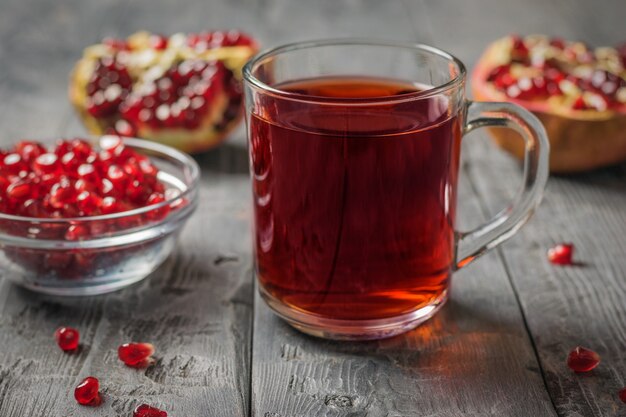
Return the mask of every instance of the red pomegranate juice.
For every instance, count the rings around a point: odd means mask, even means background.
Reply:
[[[260,284],[272,297],[298,311],[326,318],[350,320],[381,319],[409,313],[434,302],[445,294],[454,258],[454,220],[462,120],[449,112],[447,99],[441,95],[410,100],[419,90],[413,85],[385,79],[346,77],[312,79],[278,85],[281,90],[293,93],[293,99],[268,95],[262,97],[249,122],[253,183],[257,267]],[[398,95],[406,95],[407,100],[397,101]]]

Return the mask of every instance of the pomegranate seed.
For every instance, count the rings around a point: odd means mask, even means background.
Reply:
[[[23,201],[27,200],[31,195],[34,188],[30,182],[26,180],[18,180],[7,187],[6,194],[9,199],[16,202]]]
[[[124,164],[123,169],[129,177],[135,180],[142,180],[143,174],[141,167],[137,164],[135,160],[134,159]]]
[[[82,240],[89,237],[89,230],[86,226],[82,225],[71,225],[65,234],[65,239],[71,241],[75,241]]]
[[[141,170],[144,174],[156,177],[156,176],[158,172],[157,168],[148,160],[143,160],[139,162],[139,165]]]
[[[127,197],[132,201],[141,204],[147,201],[151,194],[151,189],[142,183],[138,180],[134,180],[127,186],[126,193]]]
[[[504,65],[500,65],[493,69],[489,74],[487,78],[487,81],[494,81],[498,78],[505,74],[509,74],[510,72],[510,64],[506,64]]]
[[[99,144],[100,148],[104,151],[112,151],[123,144],[123,143],[122,139],[118,136],[108,135],[101,138],[100,137]]]
[[[494,85],[501,90],[505,90],[511,86],[516,82],[516,79],[509,73],[506,73],[502,74],[494,80]]]
[[[77,170],[77,174],[80,178],[85,180],[89,182],[95,182],[99,180],[99,176],[93,164],[81,164]]]
[[[565,47],[565,42],[560,38],[554,38],[550,40],[550,45],[559,49],[564,49]]]
[[[18,209],[19,214],[25,215],[29,217],[43,218],[47,217],[47,212],[44,207],[42,202],[36,199],[29,199],[24,202],[19,210]]]
[[[619,391],[618,395],[620,399],[623,403],[626,403],[626,386]]]
[[[63,169],[66,173],[74,173],[80,165],[80,161],[76,155],[70,151],[61,156],[61,165]]]
[[[153,345],[149,343],[126,343],[118,347],[118,356],[120,360],[130,367],[145,367],[153,363],[152,355],[154,354],[155,350]]]
[[[78,195],[76,200],[78,209],[86,216],[96,215],[101,202],[101,198],[96,195],[87,191],[83,191]]]
[[[71,186],[69,182],[65,181],[54,184],[51,188],[49,202],[52,207],[58,209],[64,208],[68,204],[73,204],[75,201],[77,195],[75,190]]]
[[[133,413],[133,417],[167,417],[167,413],[157,408],[150,406],[146,404],[141,404],[135,408]]]
[[[108,196],[104,198],[103,197],[100,207],[102,214],[111,214],[119,212],[124,211],[124,207],[119,203],[115,197]]]
[[[71,141],[71,150],[74,154],[80,158],[87,158],[92,151],[93,150],[91,145],[88,141],[81,139],[76,138]]]
[[[150,38],[150,43],[151,47],[157,50],[163,50],[167,48],[168,42],[168,38],[160,35],[152,35]]]
[[[584,100],[582,96],[579,96],[574,102],[572,106],[572,109],[577,110],[584,110],[588,109],[588,107]]]
[[[124,40],[113,38],[108,37],[104,39],[103,39],[102,43],[114,49],[119,50],[128,50],[130,49],[128,43]]]
[[[137,130],[135,126],[131,123],[123,119],[121,119],[116,122],[114,130],[117,134],[124,136],[131,137],[133,137],[137,135]]]
[[[99,380],[92,376],[86,378],[76,387],[74,392],[74,396],[76,400],[79,404],[84,405],[95,406],[100,405],[101,399],[99,393]]]
[[[168,205],[166,205],[159,208],[156,208],[146,213],[146,217],[150,220],[156,221],[161,220],[169,214],[170,208]],[[152,205],[161,203],[166,201],[164,195],[158,192],[155,192],[150,195],[147,201],[147,205]]]
[[[580,373],[587,372],[593,370],[600,362],[600,357],[597,353],[593,351],[580,346],[578,346],[569,353],[567,360],[567,366],[575,372]]]
[[[22,159],[22,157],[17,153],[10,153],[4,157],[3,163],[4,171],[8,174],[16,175],[22,170],[26,169],[26,165]]]
[[[62,350],[67,352],[76,350],[79,345],[79,338],[80,336],[78,330],[70,327],[60,327],[54,332],[54,336],[56,341],[58,345]]]
[[[33,170],[37,175],[50,174],[55,172],[58,170],[59,164],[57,155],[53,153],[43,153],[36,158],[32,164]]]
[[[569,243],[562,243],[556,245],[548,250],[548,259],[551,263],[561,265],[573,265],[573,254],[574,248],[573,244]]]
[[[113,185],[113,187],[119,190],[123,190],[126,185],[127,179],[128,181],[128,176],[120,166],[116,165],[112,165],[108,167],[107,176],[110,181]]]
[[[40,155],[46,153],[46,148],[41,144],[37,142],[27,141],[19,141],[15,146],[15,151],[21,156],[24,161],[29,162],[33,161]]]
[[[524,42],[522,38],[516,35],[512,35],[512,52],[515,57],[519,59],[524,59],[528,57],[529,51]]]
[[[75,190],[79,193],[83,192],[84,191],[88,191],[92,193],[97,193],[98,187],[96,183],[87,181],[81,178],[76,181],[74,185]]]

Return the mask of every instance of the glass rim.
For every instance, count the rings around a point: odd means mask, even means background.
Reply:
[[[344,105],[354,105],[391,102],[396,103],[431,97],[441,94],[462,86],[465,81],[467,72],[464,64],[453,55],[441,49],[420,43],[360,38],[334,38],[328,39],[295,42],[282,45],[259,52],[247,61],[242,71],[244,81],[253,88],[285,99],[304,102],[327,103],[340,103]],[[264,60],[283,53],[326,46],[351,46],[349,45],[397,48],[407,49],[425,53],[442,58],[456,65],[458,69],[458,74],[446,82],[421,91],[403,94],[398,96],[389,96],[358,98],[349,98],[316,96],[290,92],[273,87],[257,78],[253,73],[259,63]]]

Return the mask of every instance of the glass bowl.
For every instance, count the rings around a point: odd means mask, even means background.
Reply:
[[[0,269],[2,276],[22,286],[38,292],[60,295],[91,295],[109,292],[125,287],[144,278],[158,267],[172,251],[182,227],[196,208],[199,168],[195,161],[188,155],[167,146],[139,139],[123,138],[123,144],[148,157],[159,170],[157,178],[167,186],[166,198],[163,202],[119,213],[86,217],[54,219],[26,217],[0,213]],[[77,240],[67,240],[69,230],[82,232]],[[95,144],[101,138],[91,138]]]

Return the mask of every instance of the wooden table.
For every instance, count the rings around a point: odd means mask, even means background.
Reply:
[[[251,210],[244,131],[240,128],[225,145],[198,158],[203,171],[200,208],[187,226],[174,256],[140,285],[105,296],[78,299],[40,296],[3,282],[0,287],[0,417],[129,416],[138,402],[149,402],[177,417],[223,416],[292,417],[325,416],[626,416],[626,405],[618,401],[617,392],[626,382],[626,164],[583,175],[550,178],[543,204],[528,226],[506,244],[455,275],[453,294],[447,306],[432,320],[404,336],[369,343],[336,343],[303,336],[272,315],[254,291],[249,224]],[[622,0],[598,3],[586,0],[385,1],[331,0],[0,0],[0,138],[5,143],[19,138],[84,134],[66,99],[67,76],[83,47],[108,35],[127,35],[140,28],[166,33],[214,28],[242,28],[258,36],[265,47],[298,40],[336,36],[362,36],[428,42],[452,52],[472,67],[482,47],[494,38],[512,32],[553,34],[601,45],[626,40],[626,3]],[[479,131],[465,140],[460,195],[460,224],[465,228],[475,225],[505,205],[519,185],[520,169],[510,158],[494,148]],[[119,343],[132,340],[153,342],[158,348],[156,365],[141,372],[120,366],[115,352]],[[602,355],[602,364],[590,374],[575,375],[564,365],[568,351],[578,344],[593,348]],[[100,377],[105,402],[100,408],[78,407],[72,397],[73,387],[87,374]],[[558,241],[574,241],[581,267],[555,267],[546,262],[546,248]],[[62,354],[53,344],[52,333],[58,325],[72,325],[82,330],[82,349],[75,355]]]

